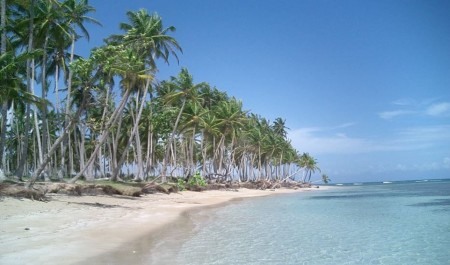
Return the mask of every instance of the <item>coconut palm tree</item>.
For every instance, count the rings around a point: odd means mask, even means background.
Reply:
[[[156,69],[156,60],[160,58],[169,64],[169,58],[171,55],[178,60],[177,52],[183,52],[178,42],[168,33],[174,32],[176,28],[172,26],[164,28],[162,18],[156,13],[150,15],[147,10],[143,9],[136,12],[128,11],[127,16],[130,23],[121,23],[119,27],[127,33],[124,35],[113,35],[106,40],[111,44],[120,43],[132,49],[145,58],[148,65],[150,65],[150,69]]]
[[[137,92],[135,95],[136,117],[133,130],[130,139],[130,143],[134,136],[136,142],[140,142],[140,136],[137,131],[140,120],[152,79],[156,70],[156,60],[161,58],[168,64],[170,55],[174,56],[178,60],[177,52],[181,52],[181,48],[176,40],[167,33],[175,31],[174,27],[163,28],[162,20],[158,14],[149,15],[145,8],[135,12],[126,12],[130,23],[121,23],[120,28],[126,32],[124,35],[113,35],[108,39],[108,43],[115,45],[122,45],[133,51],[137,55],[139,55],[145,66],[148,78],[142,88],[138,88]],[[136,145],[138,156],[139,172],[143,166],[143,162],[141,148],[140,144]],[[118,165],[124,158],[123,154]],[[139,173],[138,178],[143,178]],[[141,103],[139,105],[139,99],[141,99]],[[113,174],[115,176],[117,172]]]
[[[164,183],[166,180],[167,169],[171,146],[174,140],[180,119],[185,107],[188,100],[195,101],[199,99],[198,96],[199,96],[198,91],[200,87],[205,86],[205,83],[194,84],[193,77],[189,73],[186,68],[182,68],[178,76],[176,77],[171,77],[171,80],[163,83],[163,87],[167,87],[167,89],[173,91],[165,95],[163,100],[167,104],[173,104],[180,105],[177,117],[174,124],[172,132],[166,144],[166,149],[162,167],[161,175],[161,179]]]
[[[43,160],[36,169],[30,179],[26,184],[26,188],[31,188],[34,184],[37,179],[41,174],[44,170],[51,159],[51,156],[55,153],[59,146],[66,138],[77,123],[80,116],[86,106],[87,101],[89,97],[88,95],[92,87],[93,83],[92,79],[96,77],[90,75],[95,65],[92,61],[88,60],[78,60],[77,63],[72,64],[73,71],[78,73],[81,76],[80,81],[80,88],[82,91],[82,100],[80,106],[77,111],[71,118],[70,121],[63,130],[61,135],[56,139],[50,148],[48,152],[43,158]]]
[[[3,160],[6,138],[7,108],[7,101],[3,99],[0,101],[1,105],[1,114],[2,120],[1,118],[0,135],[0,171],[4,166]],[[0,55],[4,55],[6,52],[6,43],[7,39],[6,30],[6,0],[1,0],[0,5],[0,17],[1,21],[0,24],[1,33],[0,40]],[[3,81],[4,80],[4,76],[2,76]]]
[[[32,103],[40,105],[43,105],[41,100],[28,92],[23,82],[23,75],[27,60],[31,55],[26,53],[16,56],[14,51],[10,51],[2,54],[0,57],[0,76],[2,77],[2,81],[0,84],[0,104],[5,105],[7,111],[11,102],[15,101],[21,103]],[[1,118],[2,125],[1,132],[2,136],[1,145],[3,149],[6,142],[6,121],[7,119],[6,114],[2,114]],[[2,153],[3,156],[4,151]]]
[[[85,78],[91,79],[93,77],[106,77],[109,81],[111,77],[116,76],[121,77],[121,86],[124,91],[120,102],[105,124],[104,129],[89,159],[84,166],[69,182],[72,183],[79,179],[95,160],[101,147],[108,137],[111,126],[117,121],[123,110],[134,87],[140,82],[151,77],[145,75],[145,70],[143,66],[143,62],[136,56],[132,50],[124,48],[123,46],[115,46],[107,45],[96,50],[92,53],[90,58],[86,62],[88,66],[82,73],[85,74]]]
[[[219,143],[215,152],[218,156],[215,162],[216,169],[216,173],[226,176],[228,176],[231,170],[231,166],[236,163],[235,156],[237,137],[247,121],[246,115],[246,111],[243,110],[242,102],[235,99],[236,98],[232,98],[227,101],[222,101],[214,108],[214,112],[219,120],[221,136]],[[223,168],[226,172],[221,172]],[[228,160],[226,164],[224,161]]]
[[[318,166],[316,159],[315,159],[310,155],[308,153],[304,153],[300,156],[299,161],[299,165],[304,168],[305,172],[303,179],[303,182],[306,182],[306,178],[307,176],[308,178],[308,182],[310,182],[311,176],[317,169],[320,173],[320,169]]]
[[[186,153],[185,155],[186,159],[187,171],[189,175],[193,175],[195,172],[195,167],[197,163],[196,142],[196,137],[204,121],[203,119],[209,111],[201,106],[199,102],[194,101],[188,103],[182,115],[180,131],[187,134],[186,139]]]
[[[276,118],[271,127],[275,134],[280,136],[284,138],[285,139],[287,135],[286,129],[288,129],[285,124],[286,120],[281,119],[283,118],[277,117],[279,118]]]
[[[326,174],[322,174],[322,181],[326,184],[330,182],[331,180]]]

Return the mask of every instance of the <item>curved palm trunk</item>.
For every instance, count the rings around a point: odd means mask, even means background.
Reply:
[[[205,133],[203,129],[202,132],[200,148],[202,157],[202,176],[206,176],[206,165],[207,153],[205,141]]]
[[[0,147],[0,169],[3,169],[5,167],[4,162],[4,155],[6,140],[7,108],[7,102],[5,101],[6,102],[1,102],[2,106],[1,107],[1,117],[2,115],[1,124]],[[0,11],[1,23],[0,21],[1,28],[5,29],[6,27],[6,0],[1,0],[0,5]],[[6,30],[2,30],[0,45],[1,54],[4,54],[6,51]]]
[[[170,153],[170,149],[175,136],[176,131],[178,126],[179,120],[180,122],[181,115],[184,110],[184,109],[186,102],[186,98],[183,98],[182,105],[179,112],[170,138],[169,137],[169,141],[166,146],[165,155],[163,161],[162,169],[161,174],[161,180],[162,182],[166,182],[167,181],[166,177],[167,171],[167,162],[169,158]]]
[[[63,142],[62,163],[61,167],[64,168],[69,176],[72,174],[73,168],[73,160],[71,140],[70,134]],[[71,98],[72,90],[72,85],[73,71],[72,71],[69,66],[69,70],[67,82],[67,96],[66,100],[65,119],[64,123],[67,124],[69,123],[69,117],[71,110],[71,106],[72,102]],[[74,59],[75,39],[75,35],[74,37],[73,33],[71,37],[72,39],[70,58],[70,64],[73,63]],[[66,150],[68,150],[69,157],[68,158],[69,162],[67,166],[67,168],[65,168],[65,160]]]
[[[140,141],[138,129],[139,125],[139,122],[141,118],[146,99],[146,97],[150,83],[149,79],[146,84],[144,92],[142,98],[134,124],[132,131],[124,150],[113,173],[113,179],[116,178],[124,162],[129,149],[134,137],[136,141],[136,150],[138,158],[138,173],[136,177],[138,179],[142,179],[142,175],[141,173],[143,169],[142,155],[142,151],[140,145]]]
[[[24,133],[25,133],[27,137],[23,137],[23,141],[21,153],[21,157],[16,171],[16,175],[21,181],[28,156],[29,137],[28,136],[30,130],[31,122],[30,116],[31,114],[31,108],[30,103],[26,104]],[[34,23],[34,4],[35,0],[30,0],[30,17],[28,33],[29,32],[28,46],[27,50],[29,53],[33,51],[33,45],[34,37],[33,39]],[[32,81],[31,74],[32,66],[31,68],[32,60],[28,57],[26,64],[27,65],[26,74],[27,92],[31,92]]]
[[[75,124],[77,123],[82,111],[83,111],[86,101],[86,97],[84,94],[83,97],[82,103],[80,107],[75,115],[73,119],[71,119],[69,123],[64,129],[62,135],[59,136],[55,141],[51,147],[48,153],[44,156],[43,160],[37,168],[30,179],[26,184],[25,187],[28,189],[32,188],[37,179],[41,174],[44,170],[51,159],[51,156],[55,153],[59,146],[65,139],[70,133],[74,127]]]
[[[117,125],[115,133],[111,133],[111,139],[112,151],[111,155],[112,167],[112,173],[111,180],[114,181],[121,180],[117,174],[115,176],[114,173],[118,165],[119,157],[118,159],[119,153],[118,155],[119,142],[121,134],[122,123],[123,117],[124,116],[120,115],[116,123]]]
[[[22,178],[28,156],[28,152],[29,140],[29,134],[31,122],[30,119],[31,110],[30,103],[26,105],[25,117],[24,136],[22,142],[23,140],[20,151],[20,158],[17,169],[15,173],[19,180],[22,180]]]
[[[119,106],[113,113],[105,126],[105,128],[98,142],[95,147],[95,148],[86,164],[84,168],[80,169],[80,172],[75,176],[71,179],[70,178],[69,183],[73,183],[77,181],[84,173],[87,169],[93,162],[96,158],[99,151],[101,147],[104,143],[109,133],[109,129],[110,129],[112,125],[117,119],[122,112],[125,106],[131,92],[130,89],[127,89],[119,105]]]
[[[2,103],[1,110],[1,117],[2,115],[1,123],[1,127],[0,146],[0,169],[3,169],[5,166],[5,158],[4,154],[6,141],[7,115],[8,106],[6,101]]]

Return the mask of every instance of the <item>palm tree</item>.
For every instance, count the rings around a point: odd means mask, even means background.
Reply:
[[[109,134],[109,130],[113,124],[117,121],[123,110],[133,89],[137,83],[150,78],[149,76],[145,75],[142,61],[134,54],[132,50],[124,48],[123,46],[114,46],[108,45],[94,51],[86,62],[87,66],[86,70],[82,70],[85,79],[91,80],[94,77],[105,77],[109,80],[113,76],[121,76],[121,85],[124,91],[122,98],[118,106],[111,115],[105,124],[104,129],[91,155],[84,168],[83,168],[68,182],[72,183],[79,179],[96,158],[101,147],[103,145]]]
[[[185,107],[188,100],[192,100],[194,101],[198,99],[198,92],[199,88],[205,85],[205,83],[194,84],[193,77],[189,73],[186,68],[182,68],[178,76],[176,77],[171,77],[171,80],[163,84],[163,88],[165,86],[173,92],[164,95],[164,100],[166,104],[170,104],[175,103],[180,104],[180,107],[173,128],[172,132],[166,144],[166,149],[162,167],[161,175],[161,179],[164,183],[166,180],[167,169],[171,146],[174,140],[180,119]]]
[[[36,18],[38,22],[37,24],[37,42],[42,46],[43,52],[41,60],[41,96],[45,101],[47,98],[48,86],[47,82],[48,72],[49,45],[53,44],[51,40],[65,40],[68,34],[67,29],[67,25],[63,19],[64,15],[61,8],[61,3],[55,0],[47,0],[43,1],[39,1],[37,7]],[[42,128],[42,157],[48,152],[48,126],[47,117],[48,109],[45,105],[41,110],[41,117],[43,125]]]
[[[0,103],[6,106],[5,109],[8,110],[9,106],[12,101],[17,101],[21,103],[32,103],[42,105],[43,102],[28,92],[22,81],[24,79],[20,76],[24,71],[27,59],[32,55],[26,53],[16,56],[13,51],[9,51],[0,55],[0,76],[2,77],[2,81],[0,84]],[[1,145],[3,149],[2,155],[4,154],[4,148],[6,141],[6,123],[7,119],[6,114],[2,113],[2,125],[1,132],[2,136]],[[2,156],[0,160],[4,160]]]
[[[225,163],[224,164],[225,159],[228,158],[228,162],[223,175],[228,176],[231,170],[231,166],[235,163],[235,156],[236,140],[240,131],[244,126],[247,120],[246,113],[243,109],[242,102],[235,99],[236,98],[232,98],[228,101],[221,101],[214,110],[214,112],[217,116],[219,120],[221,136],[217,149],[218,159],[215,164],[218,166],[216,173],[222,174],[221,170]],[[228,151],[226,146],[229,146]],[[230,155],[227,157],[227,152]]]
[[[85,108],[90,90],[92,89],[92,78],[89,74],[94,66],[91,61],[87,60],[79,60],[77,64],[75,62],[71,67],[83,77],[83,73],[88,80],[81,79],[82,83],[81,82],[82,97],[82,101],[80,106],[77,111],[72,117],[69,122],[63,130],[61,135],[56,139],[50,148],[48,152],[43,158],[43,160],[36,169],[30,179],[26,184],[26,188],[31,188],[37,179],[41,174],[44,170],[51,159],[51,157],[56,151],[59,146],[65,139],[69,134],[75,125],[76,125],[81,114]]]
[[[303,179],[303,183],[304,182],[306,181],[306,177],[308,177],[308,182],[310,182],[311,176],[317,169],[320,173],[320,168],[318,167],[316,159],[315,159],[307,153],[304,153],[300,156],[299,161],[300,166],[304,168],[305,172]]]
[[[1,117],[2,117],[1,121],[0,132],[0,171],[4,166],[4,153],[6,138],[7,110],[8,108],[6,100],[2,96],[2,100],[0,100],[1,108]],[[0,20],[1,18],[0,27],[1,31],[0,42],[0,55],[3,56],[6,52],[7,33],[6,30],[6,0],[1,0],[0,5]],[[6,80],[6,74],[1,75],[2,80]]]
[[[330,182],[331,180],[326,174],[322,174],[322,181],[326,184]]]
[[[273,123],[272,128],[272,129],[276,135],[278,135],[284,138],[285,139],[287,135],[286,129],[288,129],[285,124],[286,120],[281,119],[283,118],[277,117]]]
[[[198,131],[204,123],[203,119],[209,111],[201,106],[199,102],[194,101],[188,103],[182,115],[182,118],[180,131],[187,134],[186,139],[186,155],[185,153],[187,167],[187,171],[189,175],[193,175],[195,172],[195,166],[197,161],[196,157],[196,138]]]
[[[209,172],[207,169],[207,165],[208,155],[213,158],[215,152],[216,140],[220,133],[220,122],[216,115],[215,115],[212,110],[206,112],[201,121],[200,125],[202,133],[201,141],[201,149],[203,165],[202,166],[202,176],[206,176]]]
[[[96,11],[92,6],[89,6],[87,0],[76,1],[72,0],[66,0],[63,5],[67,12],[69,23],[71,27],[71,32],[70,36],[71,40],[71,44],[70,57],[69,61],[71,64],[74,60],[75,40],[79,37],[76,33],[76,28],[79,28],[85,37],[89,40],[89,34],[87,30],[84,25],[85,22],[88,22],[100,25],[98,21],[92,18],[87,16],[88,13]],[[69,67],[69,70],[67,80],[67,95],[66,100],[65,119],[64,124],[68,124],[69,122],[68,118],[70,114],[71,109],[71,105],[72,83],[73,73]],[[62,168],[64,165],[64,160],[65,150],[68,149],[69,157],[69,166],[67,172],[71,173],[72,169],[70,165],[73,163],[71,154],[72,154],[70,139],[70,137],[67,137],[63,144],[63,153]]]
[[[137,132],[138,126],[152,78],[156,70],[156,59],[161,58],[167,63],[169,62],[169,56],[172,55],[178,60],[177,51],[181,51],[181,48],[176,40],[167,34],[176,30],[174,27],[163,28],[162,20],[158,14],[149,15],[146,10],[142,9],[136,12],[126,12],[130,23],[121,23],[119,27],[127,33],[123,35],[116,35],[109,37],[108,43],[115,45],[123,45],[131,50],[143,60],[146,69],[146,73],[150,78],[147,79],[142,93],[138,90],[135,97],[136,105],[136,118],[134,122],[134,126],[129,143],[134,137],[136,142],[140,142],[140,136]],[[139,167],[143,166],[143,162],[141,148],[140,144],[136,145],[138,155]],[[119,162],[124,160],[124,152]],[[117,169],[113,175],[117,175]],[[127,145],[127,149],[132,145]],[[142,177],[139,173],[138,178]],[[142,99],[139,105],[139,99]],[[140,173],[142,168],[139,168]]]
[[[176,28],[172,26],[164,28],[161,17],[156,13],[149,15],[146,9],[142,9],[136,12],[129,11],[127,14],[130,24],[126,23],[121,23],[119,27],[127,33],[124,35],[112,35],[107,41],[112,44],[120,43],[132,49],[146,59],[146,63],[150,65],[150,69],[156,69],[156,59],[162,58],[168,64],[170,55],[174,56],[178,60],[177,52],[183,51],[176,40],[168,34],[176,30]]]
[[[34,18],[35,0],[30,0],[28,8],[29,12],[28,33],[28,43],[27,51],[30,55],[33,51],[34,35]],[[28,156],[29,137],[22,137],[22,148],[20,156],[20,160],[15,174],[21,180],[23,173],[25,169],[26,163]],[[26,67],[26,82],[27,86],[26,90],[29,94],[32,90],[32,66],[34,70],[34,60],[31,58],[27,58]],[[25,119],[24,132],[28,133],[30,131],[31,123],[31,107],[29,103],[26,104]]]

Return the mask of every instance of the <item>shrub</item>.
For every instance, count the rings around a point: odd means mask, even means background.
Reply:
[[[190,186],[197,186],[204,187],[206,186],[206,182],[204,178],[201,176],[199,172],[195,172],[197,173],[189,179],[188,184]]]
[[[177,186],[180,191],[182,191],[186,189],[185,180],[181,178],[178,178],[177,182]]]

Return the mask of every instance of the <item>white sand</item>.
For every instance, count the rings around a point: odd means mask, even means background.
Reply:
[[[237,191],[229,191],[183,192],[169,194],[153,194],[137,198],[118,196],[79,196],[51,195],[51,202],[39,202],[26,199],[0,198],[0,264],[73,264],[88,260],[89,258],[113,251],[123,245],[160,228],[165,225],[174,221],[185,211],[198,207],[214,205],[226,202],[236,198],[242,198],[303,191],[311,189],[294,190],[286,189],[281,189],[274,191],[241,189]],[[323,186],[320,190],[327,188]]]

